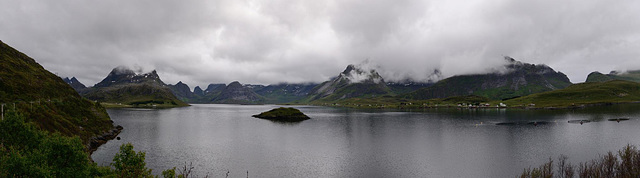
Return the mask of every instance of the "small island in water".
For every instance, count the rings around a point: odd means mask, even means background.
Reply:
[[[272,109],[272,110],[255,115],[253,115],[253,117],[270,120],[274,121],[285,122],[298,122],[306,120],[311,119],[299,110],[294,108],[290,108],[280,107],[281,108]]]

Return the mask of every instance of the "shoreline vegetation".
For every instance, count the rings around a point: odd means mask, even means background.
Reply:
[[[403,103],[379,104],[369,104],[347,103],[332,103],[310,104],[312,106],[342,107],[358,109],[428,109],[447,108],[470,109],[515,109],[538,110],[551,110],[574,109],[579,109],[592,107],[605,106],[624,104],[635,104],[640,103],[640,101],[636,101],[634,102],[628,102],[606,103],[595,103],[575,105],[564,106],[546,107],[541,107],[531,106],[524,104],[517,105],[513,106],[490,106],[474,105],[440,104],[423,104],[427,102],[419,102],[415,103],[411,102]],[[283,105],[298,105],[296,104],[280,104]]]
[[[0,177],[160,177],[153,175],[151,169],[146,168],[145,156],[146,152],[137,152],[133,150],[133,145],[129,143],[121,145],[119,152],[113,157],[113,163],[108,166],[99,166],[90,159],[90,154],[83,145],[82,140],[77,136],[65,136],[58,133],[51,133],[37,128],[35,124],[27,121],[25,117],[21,114],[11,110],[4,113],[3,118],[0,122],[0,138],[2,138],[0,144]],[[176,167],[162,171],[160,175],[165,178],[186,177],[193,176],[192,170],[195,169],[190,164],[188,168],[185,162],[185,166],[180,168],[176,171]],[[121,127],[114,130],[120,131]]]
[[[155,103],[135,104],[117,103],[105,102],[100,102],[101,105],[106,108],[151,108],[164,109],[173,108],[186,107],[191,106],[189,103],[183,104],[161,103]]]
[[[312,105],[375,109],[389,108],[410,109],[451,107],[466,108],[507,108],[530,109],[573,109],[597,106],[633,103],[640,103],[640,83],[629,81],[613,80],[604,82],[592,82],[576,84],[567,87],[567,88],[501,100],[492,100],[486,97],[472,95],[464,96],[457,96],[445,98],[440,98],[424,100],[417,100],[390,95],[371,98],[350,98],[333,102],[329,101],[319,101],[311,102]]]
[[[308,105],[317,106],[340,107],[359,109],[419,109],[442,108],[476,109],[515,109],[538,110],[550,110],[573,109],[579,109],[591,107],[606,106],[622,104],[633,104],[640,103],[640,101],[612,102],[577,103],[573,103],[565,105],[556,105],[552,106],[544,105],[538,105],[534,103],[525,103],[515,104],[512,102],[499,101],[479,102],[472,101],[456,102],[447,102],[446,99],[418,100],[408,100],[401,102],[381,102],[369,99],[352,99],[348,101],[335,102],[331,103],[317,103],[307,104]],[[306,104],[295,103],[287,103],[281,105],[304,105]]]
[[[606,177],[610,178],[617,177],[625,178],[640,177],[640,151],[635,145],[627,145],[616,153],[609,151],[607,154],[601,155],[598,158],[576,164],[572,164],[566,160],[569,158],[561,154],[555,164],[556,168],[554,173],[554,160],[549,157],[549,161],[536,168],[525,168],[519,177],[522,178],[549,178],[556,177],[560,178],[583,177]]]

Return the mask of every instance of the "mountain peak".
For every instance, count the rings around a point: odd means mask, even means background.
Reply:
[[[160,79],[155,69],[148,73],[142,73],[141,74],[142,70],[138,70],[138,74],[137,72],[129,68],[124,66],[118,66],[111,71],[106,78],[93,87],[107,87],[115,85],[123,84],[138,83],[149,83],[161,85],[166,85]]]
[[[239,82],[237,81],[232,81],[234,82],[229,83],[227,87],[235,88],[242,87],[244,86]]]
[[[372,67],[368,67],[367,63],[360,65],[348,65],[344,71],[340,73],[338,77],[332,79],[319,85],[310,91],[310,95],[314,95],[313,100],[324,98],[342,99],[346,98],[359,97],[370,95],[370,96],[383,95],[389,93],[390,91],[382,77]]]
[[[504,56],[504,60],[509,63],[513,63],[517,62],[515,59],[509,56]]]
[[[247,87],[244,86],[237,81],[234,81],[227,85],[225,89],[221,91],[221,93],[216,97],[212,100],[212,102],[221,103],[253,103],[261,101],[265,100],[264,99],[264,98],[260,96],[253,91]]]
[[[205,90],[204,91],[205,95],[207,93],[211,93],[216,91],[218,90],[220,91],[224,89],[225,87],[226,89],[226,84],[209,84]]]
[[[79,81],[74,77],[70,78],[66,77],[62,79],[64,80],[63,81],[71,86],[74,90],[79,91],[86,88],[86,86]]]
[[[371,83],[376,84],[385,83],[383,79],[375,69],[366,69],[366,67],[360,66],[356,66],[352,64],[351,64],[347,66],[347,67],[340,75],[338,78],[339,80],[343,80],[343,79],[350,83]]]
[[[196,95],[200,96],[204,96],[204,91],[198,86],[197,85],[194,89],[193,93]]]
[[[346,75],[348,74],[356,68],[353,64],[349,64],[347,67],[347,68],[341,73]]]
[[[191,98],[193,97],[193,93],[191,91],[189,86],[181,81],[180,81],[174,85],[167,85],[167,86],[175,96],[179,99]]]
[[[125,66],[119,66],[115,68],[111,71],[110,75],[111,74],[116,75],[135,75],[136,73],[131,69]]]
[[[544,64],[533,64],[522,62],[508,56],[505,56],[505,60],[509,62],[508,63],[504,65],[504,69],[506,69],[506,71],[499,70],[495,73],[507,74],[516,72],[517,73],[521,73],[542,74],[550,74],[561,73],[556,71],[550,67]]]

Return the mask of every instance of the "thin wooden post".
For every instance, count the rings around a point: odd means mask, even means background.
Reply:
[[[4,104],[1,104],[2,116],[2,120],[4,120]]]

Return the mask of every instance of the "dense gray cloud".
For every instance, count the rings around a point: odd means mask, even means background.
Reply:
[[[487,72],[503,64],[502,56],[507,55],[528,63],[545,64],[568,75],[573,82],[582,82],[590,71],[606,72],[613,70],[640,69],[640,1],[571,0],[559,2],[551,0],[528,1],[488,0],[330,0],[326,1],[192,0],[171,1],[167,0],[61,0],[53,1],[31,0],[0,0],[0,39],[34,58],[46,68],[63,76],[75,76],[87,85],[93,85],[106,76],[114,67],[122,65],[142,68],[146,70],[156,69],[166,83],[182,81],[192,86],[213,83],[226,83],[237,80],[246,83],[269,84],[283,82],[322,82],[339,73],[349,64],[358,64],[368,59],[368,65],[375,65],[386,81],[407,79],[426,80],[435,69],[439,69],[445,77],[454,75]]]

